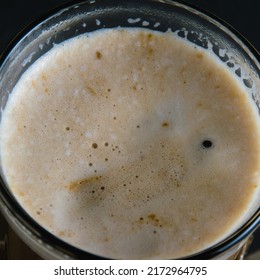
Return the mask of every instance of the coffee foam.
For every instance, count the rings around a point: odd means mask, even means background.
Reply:
[[[56,46],[28,69],[14,88],[4,112],[1,127],[1,153],[4,172],[8,183],[16,198],[34,219],[54,234],[74,245],[90,252],[113,258],[173,258],[187,255],[203,249],[225,237],[237,228],[247,213],[252,213],[251,201],[257,197],[259,176],[259,127],[257,112],[245,89],[230,72],[207,52],[198,48],[168,32],[164,34],[140,29],[122,29],[118,28],[81,36]]]

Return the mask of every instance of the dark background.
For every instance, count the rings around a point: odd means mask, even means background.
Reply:
[[[224,20],[231,25],[252,43],[259,52],[260,50],[260,35],[259,31],[260,25],[260,0],[186,0],[187,3],[191,3],[211,13]],[[69,1],[66,0],[0,0],[0,53],[8,42],[23,28],[32,21],[41,16],[54,7],[56,7]]]
[[[211,13],[225,21],[239,32],[260,52],[260,35],[259,31],[260,27],[260,0],[245,0],[247,1],[239,0],[186,0],[187,3],[191,3],[196,6],[202,8],[202,9]],[[0,0],[0,53],[4,50],[13,37],[34,20],[43,15],[51,9],[69,1],[66,0],[8,0]],[[260,249],[260,228],[255,234],[254,242],[249,252],[253,252]],[[0,226],[0,232],[1,230],[1,224]]]

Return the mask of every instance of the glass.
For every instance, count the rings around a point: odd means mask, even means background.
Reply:
[[[35,23],[16,38],[6,51],[1,59],[0,78],[1,112],[5,107],[8,97],[16,83],[24,72],[41,56],[52,48],[54,44],[59,44],[65,40],[84,33],[94,31],[102,28],[125,27],[140,27],[164,32],[170,29],[180,37],[184,37],[194,44],[206,49],[211,48],[216,55],[242,80],[260,110],[259,54],[248,42],[229,26],[214,17],[198,10],[179,1],[157,0],[133,0],[123,1],[109,0],[95,1],[89,0],[87,1],[74,1],[53,11],[42,20]],[[101,259],[103,258],[89,253],[72,246],[52,235],[33,220],[18,204],[10,191],[1,172],[0,207],[4,216],[9,224],[21,239],[40,256],[47,259]],[[252,234],[258,227],[260,223],[260,208],[259,203],[252,209],[246,223],[233,234],[218,244],[201,252],[183,258],[190,259],[217,259],[242,258],[244,252],[250,241]]]

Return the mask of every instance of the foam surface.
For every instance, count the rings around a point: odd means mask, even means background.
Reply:
[[[55,47],[28,69],[14,88],[3,115],[1,127],[1,154],[4,171],[11,190],[28,213],[43,226],[56,235],[74,245],[93,253],[115,258],[172,258],[187,255],[207,247],[230,233],[240,222],[259,188],[259,127],[256,110],[244,88],[229,71],[206,52],[178,38],[169,32],[164,34],[136,29],[114,29],[78,37]]]

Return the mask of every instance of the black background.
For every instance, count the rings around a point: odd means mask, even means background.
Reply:
[[[260,0],[248,0],[244,1],[234,0],[186,0],[187,3],[191,3],[196,6],[202,8],[202,9],[211,13],[225,21],[239,32],[260,52]],[[51,9],[67,2],[66,0],[15,0],[10,1],[2,0],[0,2],[0,53],[4,50],[13,37],[34,20],[43,15]],[[258,229],[254,239],[253,245],[250,250],[251,252],[260,249],[260,229]]]
[[[232,26],[251,42],[259,52],[260,50],[260,35],[259,31],[260,25],[260,0],[186,0],[187,3],[191,3],[211,13],[224,20]],[[24,27],[40,16],[41,16],[54,7],[56,7],[61,4],[68,2],[68,0],[0,0],[0,53],[8,42]]]

